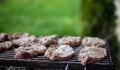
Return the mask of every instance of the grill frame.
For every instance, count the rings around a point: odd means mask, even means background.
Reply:
[[[62,68],[62,70],[66,70],[68,68],[73,66],[74,67],[78,66],[76,65],[80,66],[81,69],[85,68],[80,64],[80,62],[78,60],[78,56],[77,56],[79,52],[80,48],[82,48],[82,46],[78,46],[80,47],[75,48],[75,56],[71,57],[73,58],[67,61],[51,61],[44,57],[40,55],[36,57],[32,58],[24,59],[14,59],[13,54],[14,56],[14,49],[11,50],[3,53],[0,53],[0,66],[13,66],[28,67],[33,67],[48,68]],[[104,39],[106,43],[105,50],[106,48],[107,53],[107,57],[102,61],[98,63],[93,64],[94,65],[100,65],[109,66],[113,65],[110,53],[108,41]],[[86,65],[88,66],[89,65],[93,65],[91,64]]]

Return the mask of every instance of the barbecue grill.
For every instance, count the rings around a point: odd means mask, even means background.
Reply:
[[[0,53],[0,66],[14,66],[19,68],[20,67],[36,68],[38,67],[42,70],[112,70],[113,64],[111,58],[109,47],[108,42],[105,40],[107,44],[106,45],[105,47],[107,51],[107,57],[106,55],[105,59],[98,63],[90,64],[89,64],[84,67],[80,64],[80,61],[78,61],[78,54],[80,49],[84,47],[80,45],[79,47],[75,48],[75,54],[70,60],[64,61],[51,61],[44,57],[45,56],[40,55],[33,58],[21,59],[15,59],[14,56],[15,52],[14,54],[14,47],[13,49],[3,53]]]

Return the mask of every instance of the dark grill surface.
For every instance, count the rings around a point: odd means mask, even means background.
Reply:
[[[51,61],[46,58],[42,55],[37,56],[37,57],[25,59],[14,59],[14,53],[15,55],[14,50],[13,48],[12,50],[2,53],[0,53],[0,65],[5,66],[18,66],[33,67],[49,67],[47,68],[51,67],[55,67],[59,68],[60,67],[64,67],[65,69],[66,64],[77,64],[81,65],[80,62],[79,60],[78,62],[78,55],[79,51],[82,47],[83,46],[78,46],[80,47],[75,48],[75,54],[70,60],[66,61]],[[105,59],[102,61],[98,63],[94,63],[97,65],[112,65],[111,57],[110,54],[108,42],[106,46],[107,47],[105,47],[107,51],[107,55]]]

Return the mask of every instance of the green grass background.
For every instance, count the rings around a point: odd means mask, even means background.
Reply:
[[[5,32],[9,33],[18,32],[28,32],[32,34],[39,35],[44,35],[57,34],[58,36],[69,35],[78,35],[82,36],[85,34],[83,33],[85,30],[85,24],[83,24],[80,18],[81,14],[81,1],[83,0],[18,0],[2,0],[0,6],[0,32]]]

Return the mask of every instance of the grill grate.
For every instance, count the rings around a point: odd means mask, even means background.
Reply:
[[[11,50],[3,53],[0,53],[0,65],[9,66],[19,66],[32,67],[30,66],[35,67],[46,67],[46,65],[49,69],[49,67],[52,68],[50,67],[55,67],[59,68],[60,66],[60,68],[63,67],[65,68],[66,64],[79,64],[80,66],[80,62],[78,60],[78,55],[79,51],[82,47],[83,46],[78,46],[80,47],[75,48],[75,54],[70,60],[66,61],[51,61],[44,57],[45,56],[40,55],[36,57],[32,58],[24,59],[14,59],[14,57],[13,57],[15,53],[14,54],[14,49]],[[107,57],[106,55],[105,59],[98,63],[94,63],[96,64],[101,65],[112,65],[111,56],[110,55],[109,46],[107,42],[105,49],[106,47],[107,53]]]
[[[1,65],[0,70],[63,70],[61,69],[49,68],[50,69],[46,68],[32,68],[24,67],[20,67],[10,66],[8,67],[2,66]]]

